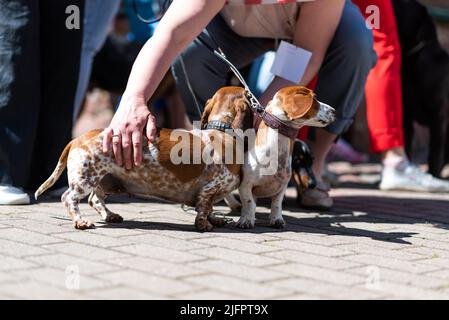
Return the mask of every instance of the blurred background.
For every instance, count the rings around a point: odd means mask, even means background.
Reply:
[[[132,0],[126,0],[121,2],[120,8],[114,19],[106,42],[95,58],[88,90],[73,129],[73,136],[76,137],[92,129],[103,128],[109,124],[120,98],[120,94],[124,91],[127,79],[134,60],[145,41],[150,38],[155,28],[155,24],[147,24],[138,19]],[[335,162],[346,162],[353,165],[370,162],[374,163],[378,162],[378,156],[369,153],[369,138],[366,120],[366,109],[363,104],[359,110],[352,128],[340,141],[330,154],[329,159],[331,171]],[[155,95],[150,102],[150,107],[156,115],[159,126],[172,128],[189,127],[189,122],[185,114],[183,103],[176,92],[176,88],[171,74],[167,74]],[[449,52],[449,0],[423,0],[419,2],[425,5],[436,25],[439,40],[443,48]],[[413,140],[413,149],[412,160],[426,169],[429,141],[429,129],[414,122],[415,134]],[[141,17],[150,18],[154,16],[151,0],[136,0],[137,11]],[[254,85],[263,74],[251,72],[249,67],[242,71]],[[449,178],[449,166],[446,165],[441,177]],[[230,83],[239,85],[235,79],[230,78]]]

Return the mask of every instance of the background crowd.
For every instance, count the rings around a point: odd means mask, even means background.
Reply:
[[[166,5],[164,1],[140,0],[44,0],[0,0],[0,204],[26,204],[31,201],[26,191],[32,191],[50,175],[61,151],[70,139],[91,129],[107,127],[120,103],[121,94],[125,91],[131,68],[141,48],[154,34],[157,23],[144,23],[144,19],[156,20]],[[409,126],[415,126],[411,110],[432,108],[417,102],[420,98],[413,75],[418,72],[413,63],[437,50],[437,44],[419,38],[436,31],[415,14],[428,17],[427,11],[421,12],[422,6],[413,1],[404,8],[409,1],[348,0],[345,4],[341,21],[317,76],[307,82],[309,87],[316,89],[319,99],[332,105],[327,99],[344,106],[340,121],[328,130],[340,139],[323,150],[318,131],[302,130],[298,137],[309,142],[315,155],[314,170],[319,179],[316,188],[306,191],[301,200],[303,206],[330,208],[333,204],[328,192],[333,179],[332,174],[326,171],[325,161],[339,160],[360,163],[372,160],[380,161],[383,169],[379,188],[385,190],[411,190],[419,192],[449,192],[449,184],[444,166],[449,163],[449,83],[448,57],[438,51],[438,57],[429,60],[442,62],[435,72],[441,72],[441,77],[426,82],[434,93],[427,92],[425,96],[437,95],[442,97],[432,102],[439,111],[432,117],[432,110],[423,114],[430,119],[430,134],[441,139],[427,137],[425,128],[419,127],[411,137]],[[214,71],[216,61],[200,65],[198,59],[208,60],[207,53],[196,41],[173,64],[152,96],[148,104],[159,126],[191,129],[191,121],[199,118],[197,107],[201,108],[214,89],[207,87],[215,83],[220,86],[239,83],[227,72],[217,81],[210,80],[218,75]],[[273,77],[268,71],[273,55],[273,41],[263,38],[249,38],[233,33],[226,24],[226,16],[232,13],[224,11],[210,22],[208,29],[226,50],[226,43],[246,43],[254,57],[245,56],[244,50],[236,54],[230,53],[231,60],[241,67],[254,92],[262,95],[269,87]],[[379,7],[380,25],[358,29],[353,22],[373,14],[365,9],[371,5]],[[365,124],[365,118],[353,115],[360,104],[365,109],[369,147],[356,144],[363,132],[357,122]],[[81,28],[67,29],[68,6],[79,7]],[[417,28],[417,32],[400,32],[410,19]],[[338,86],[351,93],[345,96],[332,97]],[[61,178],[53,194],[58,195],[66,182]],[[427,164],[420,167],[412,163],[411,158]],[[333,88],[325,87],[326,79],[335,83]],[[347,69],[354,71],[349,74],[341,73]],[[339,38],[350,37],[350,43]],[[444,128],[434,133],[432,128]],[[355,64],[352,69],[344,64]],[[189,75],[196,80],[190,82]]]

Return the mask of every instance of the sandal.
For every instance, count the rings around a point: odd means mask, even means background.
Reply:
[[[318,182],[316,187],[313,189],[309,189],[304,192],[301,197],[301,206],[310,209],[327,210],[331,209],[333,205],[333,199],[329,196],[330,186],[323,182]]]

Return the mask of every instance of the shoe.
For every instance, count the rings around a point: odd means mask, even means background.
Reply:
[[[30,204],[30,196],[21,189],[8,185],[0,185],[0,205],[23,205]]]
[[[338,161],[342,161],[349,162],[352,164],[358,164],[367,163],[369,159],[368,155],[357,151],[347,142],[344,139],[340,138],[332,147],[329,152],[327,157],[327,161],[331,162]]]
[[[323,182],[318,182],[316,187],[313,189],[309,189],[304,192],[301,197],[301,205],[305,208],[323,210],[327,210],[331,209],[333,205],[333,201],[329,194],[330,189],[329,185]]]
[[[380,185],[380,189],[385,191],[390,190],[412,191],[427,192],[449,192],[449,181],[441,180],[421,171],[420,168],[412,164],[408,164],[402,171],[394,167],[384,167],[382,173],[382,177]]]

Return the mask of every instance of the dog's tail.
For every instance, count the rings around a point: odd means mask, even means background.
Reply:
[[[36,199],[48,189],[53,186],[60,176],[66,167],[67,163],[68,155],[71,148],[72,142],[70,142],[64,149],[60,157],[57,165],[50,177],[41,185],[35,193],[35,199]]]

